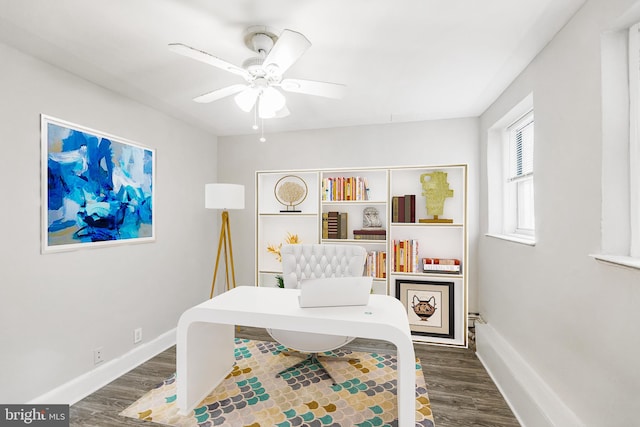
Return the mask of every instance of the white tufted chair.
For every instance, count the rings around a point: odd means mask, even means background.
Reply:
[[[363,275],[366,256],[366,250],[360,246],[350,245],[322,244],[296,244],[292,245],[284,245],[281,250],[284,284],[284,288],[297,288],[302,279],[359,276]],[[304,364],[314,363],[320,366],[329,376],[335,385],[335,382],[318,358],[318,353],[334,350],[352,341],[355,337],[300,332],[275,329],[268,329],[268,333],[277,341],[288,348],[309,354],[305,360],[279,373],[278,375]],[[334,360],[348,360],[352,358],[345,358],[329,357]]]

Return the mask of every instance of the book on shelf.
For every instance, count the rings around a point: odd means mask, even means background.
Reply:
[[[340,212],[338,216],[338,239],[347,239],[348,237],[348,213],[346,212]]]
[[[338,176],[340,177],[328,177],[322,179],[322,201],[345,201],[368,200],[369,189],[366,177],[353,176],[347,177]]]
[[[327,213],[327,239],[337,239],[338,233],[338,211],[332,211]]]
[[[415,223],[416,221],[415,213],[416,209],[415,205],[416,203],[416,197],[414,193],[401,196],[392,196],[391,202],[392,212],[392,222],[397,223]]]
[[[415,206],[416,198],[414,193],[409,195],[404,195],[405,208],[404,211],[404,221],[402,222],[409,223],[416,223],[415,214]]]
[[[371,251],[368,252],[365,264],[365,275],[370,276],[376,278],[386,278],[386,251]]]
[[[461,263],[459,259],[447,258],[423,258],[423,272],[428,273],[442,273],[461,274]]]
[[[329,212],[323,212],[322,217],[322,239],[347,239],[348,235],[348,212],[343,212],[331,211]]]
[[[357,240],[378,240],[382,241],[386,240],[386,236],[384,235],[364,235],[354,234],[354,239]]]
[[[398,213],[399,197],[397,196],[392,196],[392,201],[391,199],[392,207],[392,222],[396,223],[399,219],[398,217]]]
[[[420,272],[419,267],[418,240],[412,239],[406,240],[393,240],[391,247],[391,264],[393,272],[404,272],[415,273]]]
[[[354,239],[361,240],[386,240],[386,229],[380,228],[365,228],[367,229],[353,230]]]
[[[329,217],[328,212],[323,212],[322,215],[322,239],[328,239],[328,229]]]

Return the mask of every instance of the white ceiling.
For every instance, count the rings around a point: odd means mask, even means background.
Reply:
[[[167,48],[168,43],[182,42],[238,65],[254,54],[243,43],[243,30],[252,25],[265,25],[280,30],[287,28],[303,33],[313,44],[284,77],[334,82],[347,84],[347,94],[341,101],[293,93],[286,94],[290,117],[265,120],[266,132],[475,116],[483,112],[568,20],[586,0],[0,0],[0,41],[89,80],[218,135],[252,134],[253,114],[243,112],[228,98],[209,104],[194,103],[192,98],[212,90],[243,81],[241,77],[170,52]]]

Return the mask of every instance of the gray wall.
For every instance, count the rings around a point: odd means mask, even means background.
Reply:
[[[188,307],[208,298],[211,276],[216,216],[203,208],[204,183],[216,181],[216,137],[193,129],[171,118],[0,44],[0,95],[0,147],[1,151],[0,189],[2,207],[0,211],[1,242],[0,251],[0,379],[0,403],[24,403],[94,369],[92,349],[103,346],[106,363],[133,350],[133,329],[142,326],[145,343],[176,327],[179,315]],[[156,242],[42,255],[40,248],[40,112],[156,148]]]
[[[218,171],[220,181],[246,185],[246,210],[230,212],[237,283],[242,284],[253,284],[255,280],[255,170],[339,168],[386,166],[456,164],[467,163],[469,167],[468,205],[470,257],[474,258],[477,235],[478,175],[479,144],[478,139],[478,118],[461,119],[338,128],[272,134],[268,135],[266,143],[260,143],[257,135],[218,137]],[[469,292],[470,309],[475,309],[475,265],[471,264]]]
[[[640,341],[637,328],[640,323],[640,271],[605,265],[588,256],[601,250],[601,179],[602,140],[601,79],[601,33],[613,27],[617,19],[635,2],[626,0],[590,0],[531,64],[481,117],[481,156],[480,231],[477,263],[479,284],[478,295],[480,311],[491,328],[508,343],[552,393],[556,394],[568,412],[572,412],[587,426],[622,426],[637,425],[638,397],[640,393]],[[536,137],[535,148],[535,192],[537,244],[533,247],[516,244],[484,236],[487,226],[486,146],[488,128],[531,91],[534,97]],[[521,404],[514,396],[513,404],[526,412],[527,401]],[[510,363],[508,355],[504,355],[505,366]],[[510,377],[517,376],[524,372],[511,372]],[[535,389],[526,392],[535,396]]]

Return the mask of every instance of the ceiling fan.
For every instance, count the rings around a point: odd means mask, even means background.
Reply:
[[[243,77],[246,83],[236,84],[209,92],[194,98],[195,102],[208,103],[233,95],[236,103],[243,111],[249,112],[256,106],[256,114],[261,118],[285,117],[290,114],[286,104],[286,99],[280,89],[285,91],[337,99],[343,97],[345,86],[341,84],[317,81],[286,78],[282,76],[304,53],[311,45],[310,41],[300,33],[285,28],[278,37],[270,28],[263,26],[255,26],[247,29],[244,40],[246,45],[259,55],[248,59],[240,67],[210,54],[181,43],[171,43],[168,48],[176,53],[205,63]]]

